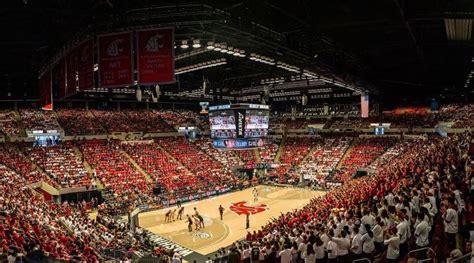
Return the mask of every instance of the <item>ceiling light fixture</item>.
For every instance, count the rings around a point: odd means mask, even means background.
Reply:
[[[199,39],[195,39],[194,41],[193,39],[193,43],[192,47],[195,48],[200,48],[201,47],[200,40]]]
[[[207,43],[207,47],[206,48],[210,50],[211,50],[215,49],[214,42],[210,41]]]
[[[186,40],[182,40],[181,43],[180,47],[183,49],[185,49],[189,48],[188,41]]]

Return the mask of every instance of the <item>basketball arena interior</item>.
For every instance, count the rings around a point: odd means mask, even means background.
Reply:
[[[473,262],[474,242],[474,149],[472,133],[474,125],[474,37],[473,32],[474,0],[286,1],[250,0],[195,1],[103,0],[7,0],[0,7],[0,177],[0,262],[97,262],[218,263]]]

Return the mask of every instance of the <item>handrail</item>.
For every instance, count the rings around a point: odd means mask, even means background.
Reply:
[[[357,259],[352,261],[353,263],[358,262],[365,262],[372,263],[372,261],[368,258],[360,258],[362,259]]]
[[[474,254],[471,252],[470,252],[466,254],[461,257],[454,259],[450,261],[451,263],[458,262],[463,259],[472,258],[474,257]]]
[[[425,250],[430,252],[434,255],[436,255],[436,254],[432,248],[428,247],[423,247],[425,248],[421,248],[409,251],[408,254],[408,258],[410,258],[410,255],[416,252],[425,251]],[[417,261],[419,262],[423,262],[428,261],[433,259],[430,256],[429,258]],[[416,256],[415,259],[417,259]]]

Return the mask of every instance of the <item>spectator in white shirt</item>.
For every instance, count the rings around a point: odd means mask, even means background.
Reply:
[[[361,239],[362,243],[363,257],[366,258],[372,259],[372,256],[375,249],[374,238],[374,234],[370,228],[370,226],[368,225],[366,225],[367,233],[363,235]]]
[[[353,255],[353,259],[359,259],[362,255],[362,236],[359,232],[359,228],[357,226],[353,228],[353,233],[354,235],[352,239],[351,250],[351,251]]]
[[[280,260],[281,263],[290,263],[291,261],[292,256],[291,249],[287,246],[286,245],[285,249],[279,252]]]
[[[400,248],[399,249],[400,242],[400,238],[396,232],[397,232],[397,228],[396,227],[392,227],[388,230],[389,234],[388,238],[384,240],[384,245],[388,246],[387,247],[387,251],[386,258],[389,263],[397,263],[399,262]]]
[[[328,234],[329,238],[329,240],[327,244],[328,262],[331,263],[335,263],[339,261],[337,261],[338,251],[338,245],[334,242],[332,238],[333,238],[334,234],[333,230],[330,230]]]
[[[315,242],[313,245],[314,250],[316,255],[316,258],[318,262],[324,262],[326,257],[325,252],[324,243],[319,236],[316,236]]]
[[[377,217],[376,220],[376,224],[373,229],[374,238],[375,252],[377,254],[383,252],[384,248],[384,243],[383,245],[384,239],[384,228],[385,226],[383,220],[380,218],[382,217]]]
[[[429,233],[431,229],[431,227],[427,221],[425,220],[425,216],[422,212],[417,215],[417,221],[419,221],[415,228],[415,238],[416,238],[415,242],[417,246],[418,249],[426,247],[429,245]],[[425,259],[426,257],[426,251],[421,251],[423,252],[420,252],[417,258],[420,259]]]
[[[349,262],[349,252],[351,244],[350,240],[348,236],[347,232],[343,231],[341,233],[341,237],[335,238],[337,237],[333,237],[332,239],[337,245],[337,254],[338,262]]]
[[[406,215],[401,212],[400,212],[398,218],[399,216],[400,222],[396,227],[397,229],[397,233],[400,239],[399,250],[400,248],[400,255],[399,255],[401,259],[405,257],[405,256],[408,251],[408,238],[410,237],[409,232],[409,223],[406,217]]]
[[[304,263],[316,263],[316,256],[315,252],[313,248],[313,246],[309,245],[308,244],[307,248],[303,254],[302,252],[302,256],[304,260]]]
[[[456,248],[456,235],[458,232],[458,214],[456,210],[455,209],[456,205],[455,204],[455,199],[449,196],[448,201],[448,209],[443,213],[444,231],[446,235],[448,240],[448,244],[450,249],[453,250]]]

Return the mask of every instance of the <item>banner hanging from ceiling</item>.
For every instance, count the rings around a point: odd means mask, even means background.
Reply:
[[[77,92],[77,74],[78,60],[77,49],[72,49],[66,56],[66,89],[65,96],[67,96],[73,94]]]
[[[138,83],[144,85],[173,83],[175,81],[174,74],[174,28],[163,28],[161,29],[154,29],[137,31],[137,59]]]
[[[78,63],[77,67],[78,85],[78,89],[79,91],[92,89],[94,86],[94,55],[93,48],[94,46],[92,38],[81,43],[77,48]]]
[[[52,81],[51,70],[47,71],[41,76],[39,80],[40,100],[40,107],[44,110],[52,110],[53,108],[52,95]]]
[[[132,32],[126,32],[124,33],[119,33],[103,35],[98,36],[98,52],[99,74],[99,86],[103,88],[121,87],[133,85],[132,58]]]
[[[54,67],[52,77],[52,82],[54,93],[57,97],[58,98],[62,98],[65,96],[66,92],[66,62],[64,58],[63,58],[59,60],[58,64]]]

